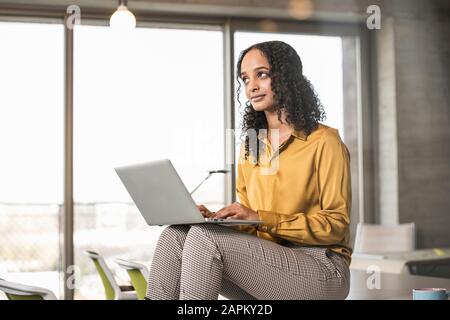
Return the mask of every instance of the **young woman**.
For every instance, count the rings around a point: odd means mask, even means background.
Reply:
[[[310,83],[303,74],[302,63],[296,51],[288,44],[278,41],[271,41],[256,44],[243,51],[237,65],[238,76],[244,85],[247,101],[243,119],[243,130],[256,132],[258,141],[247,137],[241,148],[241,160],[238,165],[237,192],[240,201],[213,213],[201,204],[198,208],[205,217],[232,218],[262,221],[260,225],[236,227],[203,224],[199,225],[168,226],[161,234],[155,252],[148,281],[147,299],[217,299],[219,294],[231,299],[343,299],[347,296],[349,288],[349,268],[351,253],[349,246],[349,223],[351,200],[349,153],[336,130],[319,123],[324,117],[324,111]]]

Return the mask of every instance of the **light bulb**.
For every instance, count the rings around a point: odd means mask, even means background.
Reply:
[[[123,5],[119,5],[118,9],[114,12],[110,19],[110,27],[114,29],[126,30],[133,29],[136,27],[136,19],[132,12],[128,10],[127,6]]]

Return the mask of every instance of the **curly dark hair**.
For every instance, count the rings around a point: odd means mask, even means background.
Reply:
[[[301,60],[295,49],[286,43],[279,41],[270,41],[255,44],[244,50],[240,54],[237,65],[237,77],[238,85],[237,94],[238,102],[242,87],[240,82],[241,66],[242,60],[249,51],[253,49],[258,49],[265,57],[268,61],[270,68],[269,75],[271,79],[271,88],[274,95],[275,107],[280,121],[284,109],[286,116],[286,122],[297,130],[303,130],[307,136],[318,127],[318,121],[323,121],[326,115],[322,105],[311,83],[303,74],[303,68]],[[259,136],[259,130],[263,129],[267,129],[268,126],[264,111],[255,111],[249,100],[247,101],[243,116],[242,131],[244,136],[249,129],[254,129]],[[256,150],[250,145],[248,136],[245,137],[245,158],[246,160],[251,152],[258,161],[259,157],[258,143],[256,143]],[[240,101],[238,106],[242,107]]]

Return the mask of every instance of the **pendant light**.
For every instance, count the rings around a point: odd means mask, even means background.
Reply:
[[[119,3],[118,8],[113,14],[110,19],[110,26],[112,29],[125,30],[130,30],[135,28],[136,26],[136,19],[134,15],[131,11],[128,10],[127,4],[127,0],[119,0]]]

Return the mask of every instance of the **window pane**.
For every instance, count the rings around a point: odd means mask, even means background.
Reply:
[[[115,166],[166,158],[171,159],[189,191],[193,189],[206,175],[207,170],[224,169],[224,137],[222,33],[218,31],[210,31],[138,28],[125,37],[105,27],[83,26],[75,28],[74,129],[74,172],[75,228],[75,258],[82,271],[82,284],[76,295],[77,299],[105,297],[101,283],[92,263],[81,253],[87,249],[98,251],[107,258],[120,257],[138,260],[150,261],[154,247],[162,228],[148,226],[133,204],[131,199],[114,171]],[[214,175],[194,195],[195,200],[215,209],[224,205],[224,176]],[[106,259],[110,266],[115,269],[114,261]],[[127,276],[119,272],[118,277]]]
[[[63,196],[63,97],[64,90],[63,65],[63,27],[60,25],[0,22],[0,38],[2,43],[0,53],[0,148],[1,152],[0,183],[0,278],[48,288],[59,296],[59,219]]]

